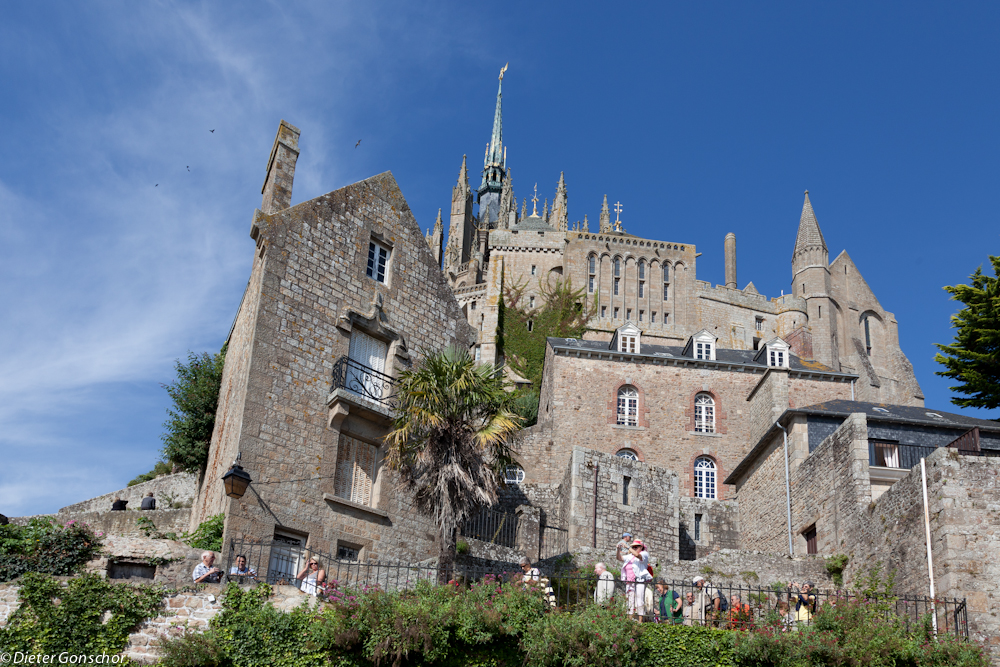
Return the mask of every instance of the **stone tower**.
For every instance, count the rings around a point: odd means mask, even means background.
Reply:
[[[831,298],[831,279],[828,257],[828,250],[806,190],[792,261],[792,294],[806,300],[808,321],[812,337],[813,355],[816,360],[836,370],[840,369],[839,352],[837,338],[837,316]]]

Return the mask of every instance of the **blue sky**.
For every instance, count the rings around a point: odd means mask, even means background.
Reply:
[[[902,343],[931,406],[952,411],[947,381],[935,376],[934,343],[951,341],[949,317],[957,309],[940,287],[961,282],[1000,247],[994,200],[1000,167],[997,70],[1000,63],[1000,5],[993,3],[657,3],[646,7],[600,3],[380,3],[278,3],[90,2],[6,3],[0,29],[0,111],[3,141],[0,179],[0,514],[42,513],[122,486],[157,460],[174,360],[192,351],[217,351],[226,336],[248,277],[253,246],[248,234],[277,124],[282,117],[303,130],[293,199],[296,203],[391,169],[424,229],[446,207],[464,153],[475,168],[489,138],[499,67],[511,62],[504,83],[504,132],[516,196],[550,197],[565,170],[571,221],[598,217],[602,195],[622,202],[626,229],[633,234],[697,245],[699,279],[723,282],[723,235],[737,234],[740,287],[751,281],[769,297],[789,288],[791,255],[804,189],[808,189],[832,257],[846,248],[882,303],[899,320]]]

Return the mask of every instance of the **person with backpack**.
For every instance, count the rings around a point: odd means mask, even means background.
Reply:
[[[695,612],[700,612],[699,619],[703,625],[711,624],[716,625],[718,621],[729,608],[728,602],[719,589],[708,582],[704,577],[696,576],[693,580],[696,591],[697,608]]]

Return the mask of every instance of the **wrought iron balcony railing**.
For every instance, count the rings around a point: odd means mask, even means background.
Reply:
[[[345,356],[338,359],[334,365],[333,374],[332,390],[343,389],[357,395],[366,400],[380,405],[390,410],[396,409],[398,402],[395,393],[395,381],[389,376],[364,365],[357,361]]]

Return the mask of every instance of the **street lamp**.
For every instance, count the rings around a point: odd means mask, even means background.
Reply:
[[[225,488],[226,496],[237,499],[243,496],[252,480],[250,476],[239,464],[241,453],[237,453],[237,457],[232,466],[222,478]]]

